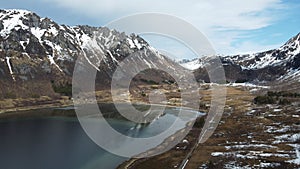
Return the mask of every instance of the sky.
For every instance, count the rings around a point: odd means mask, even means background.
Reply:
[[[300,5],[299,0],[202,0],[188,0],[184,1],[180,0],[165,1],[157,0],[69,0],[14,0],[6,1],[2,0],[0,3],[0,8],[5,9],[24,9],[32,11],[43,17],[47,17],[59,23],[73,26],[78,25],[105,26],[108,23],[121,17],[139,13],[150,12],[161,13],[175,16],[185,20],[193,25],[206,36],[214,48],[217,54],[226,55],[252,53],[268,50],[279,47],[284,44],[287,40],[300,32]],[[152,46],[170,53],[177,59],[187,58],[191,59],[197,57],[196,55],[181,43],[172,39],[155,35],[142,35]]]

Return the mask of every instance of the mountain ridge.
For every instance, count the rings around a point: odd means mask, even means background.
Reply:
[[[292,78],[299,74],[300,76],[300,33],[291,38],[279,48],[257,53],[251,54],[234,55],[222,56],[218,55],[223,65],[226,75],[227,81],[232,82],[270,82],[274,81],[279,82],[283,82],[283,80],[299,80],[300,78]],[[183,66],[194,71],[197,78],[209,82],[209,78],[205,72],[205,57],[190,62],[182,63],[180,64]],[[189,67],[189,65],[193,65]]]
[[[185,75],[183,67],[192,69],[197,80],[200,81],[209,82],[209,78],[205,68],[206,61],[205,57],[198,60],[196,59],[191,62],[185,61],[181,62],[182,66],[160,53],[139,36],[134,34],[127,35],[123,32],[119,32],[116,30],[111,30],[105,27],[96,27],[84,25],[73,26],[61,25],[48,18],[42,18],[33,12],[25,10],[13,10],[0,10],[0,81],[1,85],[0,89],[0,93],[2,97],[8,96],[12,93],[19,93],[21,97],[28,97],[34,93],[34,95],[56,95],[53,86],[70,86],[72,78],[75,62],[79,56],[83,57],[89,64],[97,70],[96,83],[97,89],[105,88],[109,88],[111,79],[115,70],[124,59],[128,57],[134,57],[133,61],[137,67],[141,67],[141,63],[146,64],[148,69],[158,69],[161,67],[166,67],[170,68],[178,74]],[[300,33],[283,44],[280,48],[254,54],[250,54],[226,56],[218,56],[222,62],[225,72],[227,82],[246,82],[255,83],[296,81],[300,75]],[[142,83],[147,79],[158,84],[167,81],[174,81],[167,72],[153,70],[139,75],[133,81],[137,83]]]
[[[48,18],[42,18],[32,12],[25,10],[0,10],[0,72],[2,88],[0,88],[0,93],[3,97],[9,93],[19,93],[24,97],[35,93],[38,95],[43,95],[56,94],[50,86],[54,84],[63,86],[71,83],[75,62],[79,56],[84,58],[88,63],[98,71],[96,78],[96,83],[98,88],[106,88],[110,87],[110,81],[114,71],[121,61],[128,57],[134,57],[134,61],[138,67],[142,62],[147,64],[146,68],[153,69],[165,66],[181,69],[179,65],[160,53],[139,36],[134,34],[127,35],[123,32],[119,32],[115,30],[111,30],[105,27],[94,27],[85,25],[73,26],[60,25]],[[138,79],[148,78],[159,83],[165,80],[171,79],[168,74],[153,70],[148,72],[152,76],[139,75]],[[34,81],[41,82],[40,89],[35,89],[30,87]],[[10,84],[17,83],[14,89]],[[137,83],[142,82],[137,79]]]

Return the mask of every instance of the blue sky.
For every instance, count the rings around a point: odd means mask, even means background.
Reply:
[[[210,41],[218,54],[227,54],[250,53],[267,50],[278,47],[284,43],[290,38],[300,32],[300,5],[299,0],[253,0],[249,1],[235,0],[191,0],[187,1],[177,0],[168,1],[154,0],[146,0],[142,1],[138,0],[25,0],[12,0],[8,1],[0,1],[0,7],[4,9],[25,9],[30,10],[43,17],[48,17],[61,24],[74,25],[81,25],[83,24],[95,26],[101,26],[120,17],[143,12],[156,12],[174,15],[183,19],[189,22],[199,29]],[[154,47],[167,51],[178,58],[190,58],[197,57],[181,44],[171,39],[154,36],[144,36]]]

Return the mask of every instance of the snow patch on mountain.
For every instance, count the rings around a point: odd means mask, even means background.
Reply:
[[[0,31],[0,35],[3,37],[5,37],[10,34],[11,30],[14,29],[28,29],[29,27],[23,24],[22,19],[23,17],[24,19],[25,15],[30,13],[32,13],[26,10],[17,10],[13,9],[11,10],[5,10],[5,13],[1,12],[0,15],[0,20],[3,20],[3,28],[5,28]]]
[[[203,67],[203,65],[199,59],[198,58],[194,58],[196,59],[188,60],[185,59],[178,62],[180,65],[189,70],[195,70],[201,67],[202,65]]]
[[[51,66],[52,64],[56,66],[60,72],[63,72],[61,68],[57,65],[53,58],[53,57],[54,56],[48,55],[48,59],[49,59]]]
[[[15,81],[15,76],[14,78],[12,67],[10,61],[10,57],[6,57],[6,62],[9,69],[9,71],[14,81]]]

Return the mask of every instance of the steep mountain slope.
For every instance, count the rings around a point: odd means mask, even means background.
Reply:
[[[179,65],[162,55],[144,40],[138,36],[133,34],[129,35],[103,27],[77,26],[72,27],[64,25],[60,25],[47,18],[42,18],[32,12],[24,10],[0,10],[0,78],[0,96],[6,97],[12,93],[17,93],[22,97],[26,97],[35,93],[38,95],[50,95],[54,93],[52,88],[53,84],[62,86],[70,84],[76,59],[82,55],[91,66],[98,70],[96,81],[97,87],[102,88],[110,87],[110,79],[119,62],[128,56],[133,56],[133,60],[138,66],[140,62],[146,63],[148,68],[159,68],[161,65],[181,69]],[[167,74],[152,70],[146,77],[153,77],[157,83],[170,78]]]
[[[296,78],[300,75],[300,33],[292,38],[282,46],[280,48],[259,53],[253,54],[242,55],[226,56],[219,56],[223,64],[227,80],[231,82],[236,82],[234,81],[243,82],[282,82],[288,80],[300,80],[300,78]],[[182,66],[191,65],[190,68],[197,68],[193,69],[197,78],[202,80],[209,81],[204,67],[206,58],[202,58],[186,63],[182,64]]]

